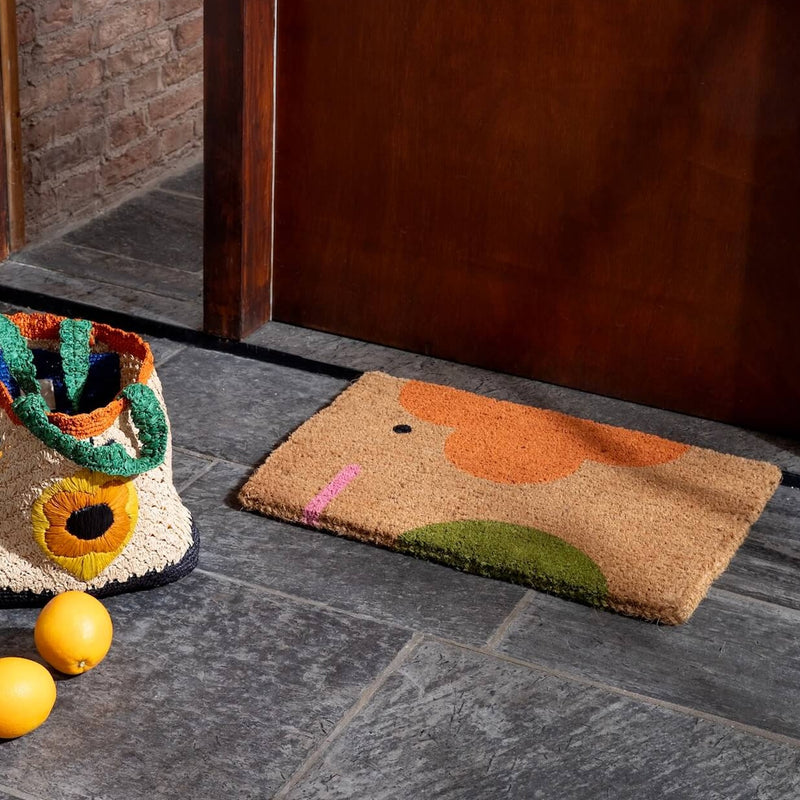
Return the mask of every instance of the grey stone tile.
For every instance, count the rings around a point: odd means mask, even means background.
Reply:
[[[38,266],[79,279],[85,279],[148,292],[164,297],[194,302],[200,307],[202,303],[202,275],[116,254],[55,240],[16,253],[14,257],[15,262]]]
[[[156,369],[166,360],[182,350],[187,345],[167,339],[149,336],[145,337],[151,348],[153,355]]]
[[[800,750],[716,723],[636,701],[442,644],[425,642],[385,684],[288,797],[298,800],[336,799],[403,800],[422,797],[443,800],[494,800],[498,798],[652,800],[791,800],[800,794]]]
[[[800,612],[713,589],[688,622],[678,627],[660,626],[592,609],[541,594],[516,618],[498,648],[501,652],[541,665],[714,714],[779,733],[800,738],[800,705],[786,702],[800,684],[800,639],[797,635]]]
[[[12,790],[11,788],[0,785],[0,800],[45,800],[45,798],[40,798],[26,792]]]
[[[185,171],[162,182],[159,187],[163,190],[187,194],[200,198],[204,197],[203,196],[204,185],[203,187],[204,173],[203,164],[202,162],[191,167]]]
[[[16,792],[12,794],[10,790],[5,792],[4,787],[0,786],[0,800],[45,800],[42,798],[37,798],[33,795],[27,794],[29,793]]]
[[[475,644],[485,643],[524,594],[524,590],[511,584],[467,574],[370,545],[347,540],[319,531],[309,530],[236,509],[235,494],[248,475],[248,470],[219,463],[184,492],[182,497],[202,528],[201,568],[403,626]]]
[[[77,301],[98,307],[123,312],[147,319],[170,323],[197,330],[202,327],[202,303],[165,297],[152,293],[118,285],[79,278],[39,267],[8,261],[0,265],[0,297],[2,293],[2,286],[24,289],[64,299]]]
[[[409,637],[403,631],[269,598],[258,592],[195,573],[174,585],[106,600],[115,625],[115,641],[105,661],[94,670],[76,678],[58,681],[58,701],[48,721],[33,734],[2,744],[2,784],[53,800],[168,798],[265,798],[271,796],[386,666]],[[20,610],[3,615],[2,627],[32,627],[36,611]]]
[[[159,371],[172,424],[175,443],[187,449],[245,464],[254,464],[261,461],[279,441],[341,392],[348,385],[344,381],[221,353],[188,347],[167,362]]]
[[[0,301],[0,313],[5,314],[11,314],[16,313],[22,311],[29,313],[33,311],[33,309],[28,308],[17,305],[4,302]],[[0,295],[2,292],[2,287],[0,287]]]
[[[199,474],[208,469],[212,461],[212,459],[187,452],[181,449],[174,449],[172,457],[173,483],[179,491]]]
[[[155,190],[127,201],[115,209],[95,218],[85,225],[66,234],[63,239],[70,243],[191,272],[202,271],[202,200]]]
[[[800,490],[780,486],[727,569],[716,583],[717,587],[800,610],[800,514]]]
[[[445,384],[499,399],[555,410],[609,424],[641,430],[668,438],[741,456],[771,461],[784,469],[800,472],[800,442],[738,428],[733,426],[540,382],[503,374],[355,340],[275,322],[271,322],[252,334],[247,341],[330,363],[362,370],[381,370],[400,377]]]

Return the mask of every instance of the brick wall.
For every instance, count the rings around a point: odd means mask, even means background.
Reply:
[[[17,14],[20,63],[20,96],[27,232],[28,242],[43,238],[47,231],[87,218],[200,152],[202,136],[202,0],[17,0]]]

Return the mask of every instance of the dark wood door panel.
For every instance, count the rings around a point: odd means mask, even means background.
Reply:
[[[292,0],[279,10],[274,275],[274,315],[277,319],[651,404],[770,429],[799,431],[800,360],[789,336],[800,297],[796,216],[800,203],[798,47],[800,8],[787,2],[603,0]]]

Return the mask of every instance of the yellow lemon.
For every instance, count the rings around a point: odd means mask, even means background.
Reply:
[[[45,667],[33,660],[17,657],[2,657],[0,661],[0,738],[6,739],[19,737],[35,729],[48,718],[56,699],[56,687],[51,675]]]
[[[105,657],[111,645],[113,632],[111,617],[102,603],[92,596],[80,591],[67,591],[56,596],[47,603],[39,614],[34,631],[34,641],[41,656],[52,666],[63,673],[75,675],[91,670]]]

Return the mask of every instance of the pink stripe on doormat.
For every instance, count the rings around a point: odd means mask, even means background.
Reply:
[[[310,526],[318,527],[320,515],[333,499],[337,496],[360,474],[361,470],[358,464],[350,464],[342,469],[309,503],[305,508],[303,514],[303,523]]]

